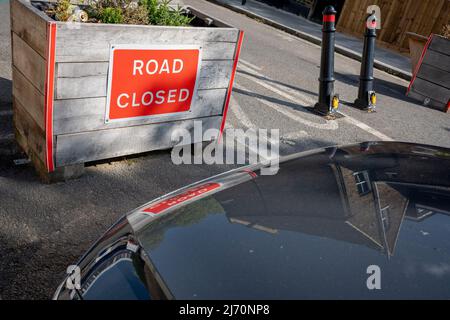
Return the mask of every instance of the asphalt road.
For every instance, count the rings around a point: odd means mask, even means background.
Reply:
[[[0,268],[0,297],[4,299],[45,299],[50,297],[68,265],[73,263],[101,233],[123,214],[149,200],[189,183],[229,169],[232,166],[183,165],[177,166],[172,164],[169,151],[161,151],[126,160],[89,166],[85,175],[80,179],[49,185],[41,184],[30,166],[14,166],[11,161],[0,161]],[[316,98],[320,48],[238,14],[201,0],[183,1],[244,30],[246,34],[234,93],[227,126],[241,128],[281,128],[281,153],[285,154],[322,146],[372,140],[396,140],[417,142],[450,147],[450,120],[447,114],[422,107],[405,98],[406,82],[382,72],[375,72],[379,107],[377,113],[367,114],[343,105],[342,112],[347,116],[335,121],[327,121],[308,112],[305,107],[313,104]],[[9,34],[9,17],[8,2],[0,0],[0,102],[5,109],[10,103]],[[344,101],[353,101],[357,92],[359,63],[344,57],[336,55],[336,90]]]
[[[320,60],[320,47],[282,32],[224,8],[199,0],[184,1],[245,31],[245,39],[241,56],[242,58],[237,78],[237,87],[234,95],[236,103],[255,127],[266,128],[281,128],[281,136],[302,136],[295,145],[283,150],[288,153],[319,145],[342,144],[366,140],[395,140],[429,144],[450,147],[450,118],[447,114],[424,107],[404,96],[409,83],[386,73],[375,70],[375,89],[378,94],[378,111],[370,115],[344,104],[341,108],[341,112],[348,116],[333,122],[328,122],[306,111],[305,107],[313,105],[317,99],[319,66]],[[336,80],[335,89],[344,103],[353,102],[357,94],[360,63],[338,54],[335,58],[335,74]],[[229,119],[231,124],[235,126],[244,125],[233,113]],[[305,130],[307,135],[299,134]]]

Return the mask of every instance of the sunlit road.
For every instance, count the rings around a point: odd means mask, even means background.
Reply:
[[[136,158],[88,167],[84,176],[79,179],[47,186],[40,182],[31,166],[16,166],[10,161],[0,161],[0,274],[0,298],[49,298],[62,277],[67,266],[72,263],[120,216],[147,201],[187,184],[229,169],[232,166],[206,165],[174,165],[167,150]],[[422,107],[405,98],[406,82],[382,72],[375,72],[378,97],[378,112],[373,114],[364,113],[345,105],[340,110],[345,116],[335,121],[326,121],[304,109],[315,102],[318,83],[319,47],[202,0],[184,1],[207,13],[244,30],[246,35],[226,127],[280,129],[281,138],[280,147],[282,155],[321,146],[372,140],[395,140],[419,142],[450,147],[450,120],[447,114]],[[9,32],[9,2],[0,0],[0,90],[1,111],[8,110],[11,95]],[[359,63],[344,57],[336,55],[336,90],[344,102],[353,101],[357,93]]]
[[[378,108],[376,113],[368,114],[347,105],[357,97],[360,63],[337,54],[335,65],[336,90],[343,102],[340,111],[345,117],[334,121],[327,121],[309,112],[306,107],[312,106],[317,101],[320,47],[253,20],[229,10],[202,0],[184,1],[246,32],[231,109],[229,123],[235,127],[280,128],[282,140],[280,147],[284,154],[320,146],[374,140],[395,140],[429,144],[450,147],[450,120],[447,114],[423,107],[404,96],[409,83],[379,70],[375,71],[375,89],[378,94]]]

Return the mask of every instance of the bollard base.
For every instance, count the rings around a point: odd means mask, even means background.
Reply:
[[[316,114],[323,117],[327,120],[333,120],[337,119],[341,117],[341,115],[334,110],[335,109],[330,108],[326,105],[318,103],[316,103],[312,109],[311,107],[311,111]]]
[[[376,112],[376,106],[367,102],[365,99],[359,99],[359,98],[355,100],[353,105],[357,108],[368,113]]]

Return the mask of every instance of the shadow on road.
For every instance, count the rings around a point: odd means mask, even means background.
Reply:
[[[251,97],[268,101],[269,102],[274,103],[279,105],[283,105],[291,108],[297,111],[303,112],[308,114],[312,114],[311,113],[307,108],[309,108],[313,106],[311,105],[302,105],[300,104],[287,101],[273,97],[260,94],[252,92],[245,90],[234,88],[233,91],[234,92],[238,93]]]
[[[260,76],[244,71],[238,69],[238,71],[236,72],[243,74],[262,80],[266,82],[269,82],[277,84],[290,89],[303,92],[310,95],[317,96],[317,93],[301,88],[275,80],[267,78],[263,76]]]
[[[378,94],[391,97],[397,99],[405,101],[413,104],[422,105],[415,100],[414,100],[406,96],[407,87],[403,85],[397,83],[384,80],[383,79],[375,78],[374,83],[374,89]],[[358,88],[359,84],[359,75],[339,73],[340,72],[335,72],[335,79],[341,82]],[[348,102],[348,104],[352,104],[352,102]]]
[[[12,97],[12,82],[11,80],[0,77],[0,110],[11,109]]]
[[[61,280],[68,265],[72,264],[118,219],[127,212],[157,197],[191,183],[228,170],[227,166],[190,165],[178,166],[171,162],[170,151],[156,151],[121,161],[109,163],[101,162],[86,168],[86,174],[79,179],[48,185],[40,183],[31,165],[15,166],[1,170],[0,197],[0,239],[0,296],[4,299],[49,299]],[[313,139],[304,139],[303,143],[314,146],[327,146],[335,143]]]

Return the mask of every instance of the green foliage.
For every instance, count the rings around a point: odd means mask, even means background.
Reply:
[[[185,15],[180,7],[176,8],[169,7],[171,0],[141,0],[139,5],[145,6],[147,9],[149,17],[149,23],[153,25],[178,26],[186,26],[190,24],[193,19]]]
[[[183,11],[181,7],[174,7],[170,5],[172,0],[85,0],[83,8],[87,13],[89,17],[89,22],[116,23],[152,25],[177,26],[186,26],[190,24],[194,18],[187,16]],[[57,20],[66,22],[70,15],[70,9],[71,5],[69,0],[58,0],[55,15]]]
[[[142,24],[146,25],[149,24],[149,15],[146,7],[144,6],[129,6],[124,9],[123,14],[124,19],[123,23],[128,24],[133,24],[135,25]]]
[[[59,0],[57,4],[54,12],[55,14],[55,18],[59,21],[67,21],[67,20],[70,16],[70,14],[69,9],[71,5],[70,0]]]
[[[122,13],[122,8],[106,7],[99,12],[99,14],[101,22],[106,23],[110,23],[117,24],[122,23],[124,19]]]
[[[209,215],[216,214],[225,214],[226,212],[220,203],[214,197],[208,197],[195,202],[194,202],[163,216],[153,222],[141,233],[140,237],[145,248],[148,249],[154,249],[161,243],[167,230],[177,227],[189,226],[198,223],[204,219]]]

